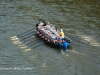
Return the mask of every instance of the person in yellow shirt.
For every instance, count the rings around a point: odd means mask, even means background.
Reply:
[[[63,41],[65,36],[63,30],[61,29],[61,30],[60,34],[62,39]]]
[[[65,38],[63,30],[61,28],[60,36],[60,40],[58,41],[63,42],[64,40],[64,36]]]

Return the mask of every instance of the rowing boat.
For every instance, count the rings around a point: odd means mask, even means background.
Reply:
[[[44,23],[44,22],[41,22],[41,23],[40,22],[36,24],[36,30],[35,31],[36,31],[36,34],[46,42],[55,46],[55,47],[59,47],[61,49],[66,51],[67,50],[70,43],[70,40],[66,38],[65,38],[63,40],[59,38],[57,38],[57,36],[56,36],[56,41],[53,40],[52,37],[51,37],[52,35],[55,35],[54,32],[51,31],[50,30],[49,28],[47,28],[47,24]],[[42,26],[41,28],[40,26]],[[44,28],[44,30],[42,28]],[[41,25],[40,24],[41,24]],[[54,29],[54,28],[53,28]],[[51,35],[51,36],[50,36]]]

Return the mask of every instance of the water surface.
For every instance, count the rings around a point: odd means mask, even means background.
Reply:
[[[100,69],[100,42],[100,1],[98,0],[87,0],[89,1],[83,0],[34,0],[8,0],[4,0],[0,1],[0,50],[0,74],[3,75],[52,75],[99,75],[100,73],[99,69]],[[88,42],[92,45],[84,45],[76,43],[71,43],[69,48],[68,51],[63,54],[60,51],[60,49],[57,49],[44,44],[36,49],[32,49],[32,47],[25,47],[27,46],[24,42],[20,43],[20,41],[12,40],[12,37],[16,36],[33,28],[34,28],[34,26],[38,21],[38,19],[43,19],[50,22],[51,23],[57,27],[63,29],[65,33],[70,33],[78,36],[87,42]],[[28,42],[32,41],[32,38],[30,38]],[[34,37],[33,40],[38,38]],[[29,36],[30,34],[26,35]]]

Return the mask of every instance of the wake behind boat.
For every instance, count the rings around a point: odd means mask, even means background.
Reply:
[[[36,24],[36,34],[39,36],[48,43],[49,43],[55,46],[55,47],[59,47],[63,50],[67,50],[68,46],[69,46],[70,40],[68,40],[68,39],[64,37],[64,33],[62,29],[60,30],[62,31],[60,31],[51,24],[48,22],[46,25],[45,21],[38,21],[40,22]]]

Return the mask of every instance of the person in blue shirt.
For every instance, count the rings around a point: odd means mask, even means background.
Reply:
[[[58,42],[57,41],[56,36],[55,37],[54,32],[51,37],[54,43]]]

